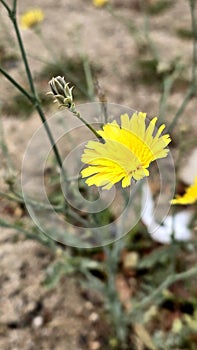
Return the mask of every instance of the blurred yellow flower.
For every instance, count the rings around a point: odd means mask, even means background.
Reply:
[[[108,3],[110,1],[108,0],[93,0],[93,5],[97,7],[101,7]]]
[[[179,204],[184,205],[196,203],[194,202],[197,201],[197,175],[194,182],[194,183],[186,189],[186,191],[183,196],[176,196],[176,198],[171,201],[171,204]]]
[[[144,177],[149,175],[149,171],[147,169],[152,161],[161,158],[166,157],[169,151],[166,147],[170,142],[171,140],[168,134],[161,136],[161,134],[165,127],[164,124],[160,126],[157,132],[155,132],[155,126],[157,118],[152,119],[146,128],[146,113],[138,112],[140,113],[134,113],[130,120],[127,114],[120,115],[121,125],[120,127],[114,119],[114,121],[103,126],[103,130],[98,131],[98,134],[103,138],[103,143],[98,141],[89,141],[87,144],[81,159],[83,163],[90,165],[82,170],[81,173],[83,178],[87,178],[86,183],[90,186],[94,185],[101,186],[105,189],[109,189],[117,182],[122,181],[122,188],[129,186],[132,178],[135,180],[139,180]]]
[[[43,21],[44,17],[44,14],[42,10],[40,9],[34,9],[29,11],[28,11],[22,15],[21,20],[21,24],[22,28],[26,29],[29,28],[35,27],[38,23]]]

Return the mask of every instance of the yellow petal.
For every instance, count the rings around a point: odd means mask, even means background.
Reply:
[[[134,113],[131,118],[126,114],[120,115],[121,127],[114,119],[114,121],[103,126],[102,130],[98,131],[99,135],[103,137],[104,143],[97,141],[89,141],[87,144],[81,159],[88,167],[82,170],[82,177],[88,177],[86,183],[90,186],[92,185],[101,186],[106,189],[111,188],[117,182],[122,181],[122,187],[126,187],[130,185],[132,179],[139,180],[146,176],[149,176],[148,168],[151,162],[157,159],[167,156],[168,152],[166,148],[170,141],[170,138],[168,134],[160,136],[165,127],[165,124],[160,126],[155,136],[155,126],[158,118],[153,118],[146,128],[146,114],[141,112],[138,113]]]
[[[171,204],[182,204],[180,205],[194,204],[197,200],[197,175],[194,182],[194,184],[193,184],[187,188],[185,194],[182,196],[176,196],[176,198],[171,201]]]

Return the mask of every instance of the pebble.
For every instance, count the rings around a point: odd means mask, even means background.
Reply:
[[[96,312],[92,312],[89,316],[89,321],[91,321],[93,323],[97,322],[99,318],[99,316]]]
[[[37,316],[33,319],[32,324],[32,326],[36,329],[41,327],[43,324],[43,317],[41,316]]]

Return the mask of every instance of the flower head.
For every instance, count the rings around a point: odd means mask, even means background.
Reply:
[[[96,7],[101,7],[107,4],[109,0],[93,0],[93,5]]]
[[[197,201],[197,175],[194,181],[194,184],[193,184],[186,189],[186,191],[183,196],[176,196],[176,198],[171,201],[171,204],[179,204],[184,205],[196,203],[194,202]]]
[[[103,126],[103,130],[97,131],[104,141],[104,143],[97,141],[89,141],[87,144],[81,159],[83,163],[90,165],[82,170],[81,173],[83,178],[87,178],[86,183],[90,186],[92,185],[101,186],[105,189],[109,189],[117,182],[122,181],[122,188],[126,187],[130,185],[132,179],[139,180],[149,175],[148,167],[152,161],[161,158],[166,157],[169,151],[166,147],[171,140],[168,134],[161,136],[161,134],[165,127],[164,124],[160,126],[157,132],[154,131],[157,118],[152,119],[147,128],[146,126],[146,113],[138,112],[140,113],[134,113],[131,118],[126,114],[121,115],[121,126],[118,125],[116,121],[114,121]]]
[[[42,10],[40,9],[35,9],[25,12],[21,18],[21,26],[25,29],[34,27],[40,22],[42,22],[44,18],[44,14]]]
[[[51,79],[49,83],[51,90],[52,91],[48,93],[54,95],[55,99],[55,102],[59,102],[61,106],[62,105],[68,108],[70,108],[73,104],[73,97],[72,93],[73,87],[69,88],[69,83],[66,83],[64,77],[57,76],[57,77]]]

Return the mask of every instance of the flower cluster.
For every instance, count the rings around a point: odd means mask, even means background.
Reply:
[[[161,134],[165,127],[163,123],[155,133],[155,126],[157,118],[151,120],[147,128],[146,127],[146,113],[138,112],[140,113],[134,113],[130,119],[127,114],[121,115],[121,126],[118,125],[116,121],[114,121],[103,126],[103,130],[98,131],[98,133],[102,138],[103,142],[95,141],[89,141],[87,144],[81,159],[83,163],[90,165],[82,170],[81,173],[83,178],[87,177],[86,182],[89,186],[95,185],[103,187],[105,189],[109,189],[115,184],[120,181],[122,181],[122,188],[126,187],[130,185],[132,179],[139,180],[149,175],[148,167],[152,161],[161,158],[166,157],[169,151],[166,147],[170,142],[171,140],[168,134],[161,136]]]
[[[196,202],[197,200],[197,175],[194,181],[194,184],[193,184],[187,188],[183,196],[176,196],[176,198],[171,201],[171,204],[179,204],[183,205],[192,204]]]
[[[23,16],[21,18],[21,24],[22,28],[26,29],[34,27],[39,23],[43,21],[44,17],[44,14],[42,10],[40,9],[33,9],[23,14]]]

